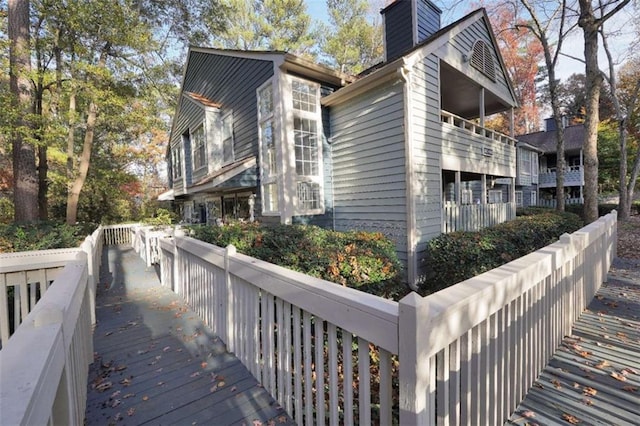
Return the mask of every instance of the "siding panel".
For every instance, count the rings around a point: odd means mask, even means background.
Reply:
[[[333,137],[333,176],[335,229],[340,231],[361,230],[381,232],[395,241],[399,257],[406,262],[406,215],[405,164],[403,104],[403,84],[392,84],[371,91],[332,108],[331,115],[331,130]]]

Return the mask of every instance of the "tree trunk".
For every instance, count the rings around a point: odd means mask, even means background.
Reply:
[[[38,204],[39,220],[48,220],[48,171],[47,150],[47,146],[43,144],[38,146]]]
[[[585,61],[586,93],[585,139],[583,144],[585,189],[584,194],[584,218],[587,223],[595,221],[598,217],[598,168],[597,145],[597,132],[599,121],[599,100],[602,77],[598,63],[598,31],[600,22],[596,20],[590,0],[579,0],[580,8],[579,26],[583,28]]]
[[[549,89],[550,93],[553,116],[556,128],[556,150],[557,154],[556,167],[556,209],[561,212],[565,210],[564,174],[566,165],[564,143],[564,130],[560,107],[558,102],[557,83],[555,76],[555,70],[550,61],[548,66]]]
[[[90,163],[91,153],[95,129],[95,125],[97,116],[97,106],[95,102],[91,100],[87,117],[85,134],[82,153],[80,159],[79,172],[72,185],[69,192],[67,202],[66,220],[67,224],[73,224],[77,222],[77,213],[80,193],[86,180]]]
[[[32,112],[32,89],[29,75],[31,71],[30,54],[29,15],[30,5],[28,0],[8,0],[8,32],[10,43],[10,88],[14,105],[17,109],[16,119],[12,126],[13,169],[14,201],[14,221],[19,222],[32,222],[38,220],[38,179],[35,158],[35,147],[26,141],[24,136],[33,133],[28,118]]]

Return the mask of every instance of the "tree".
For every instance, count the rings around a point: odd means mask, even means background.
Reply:
[[[316,35],[311,27],[312,21],[307,12],[306,5],[303,0],[224,0],[222,4],[224,9],[228,14],[227,24],[225,29],[212,34],[214,45],[224,48],[244,50],[271,50],[286,51],[299,55],[312,56],[311,50],[315,43]]]
[[[31,73],[30,40],[30,28],[29,21],[30,5],[29,0],[8,0],[8,32],[10,43],[10,88],[15,114],[12,125],[13,175],[14,205],[14,217],[16,222],[30,222],[38,220],[38,180],[35,159],[35,148],[31,137],[32,126],[30,119],[33,110],[32,93],[32,85],[29,77]]]
[[[565,202],[564,189],[564,171],[565,167],[564,148],[564,131],[562,123],[562,111],[559,103],[558,84],[555,73],[563,43],[572,26],[567,24],[567,13],[566,0],[562,0],[551,5],[549,10],[544,9],[544,5],[533,4],[528,0],[520,0],[530,18],[528,22],[518,23],[517,27],[527,28],[541,43],[546,67],[549,96],[556,128],[557,141],[556,150],[557,154],[556,181],[556,208],[560,211],[564,211]],[[542,20],[541,16],[550,16],[546,21]]]
[[[584,190],[584,215],[587,222],[595,221],[598,217],[598,168],[597,145],[597,132],[599,121],[599,98],[603,77],[598,65],[598,42],[599,32],[603,24],[631,1],[629,0],[613,0],[607,3],[599,2],[595,11],[591,0],[578,0],[580,15],[577,24],[583,29],[586,87],[585,139],[583,144],[585,189]]]
[[[561,106],[564,116],[567,117],[572,124],[583,123],[585,119],[586,111],[586,79],[584,74],[578,73],[574,73],[568,77],[565,81],[558,83],[558,89],[559,103]],[[600,91],[599,115],[601,119],[607,119],[612,117],[615,113],[608,85],[603,84]]]
[[[381,24],[373,20],[370,15],[370,3],[365,0],[327,0],[330,27],[325,30],[327,34],[322,43],[322,51],[330,58],[330,65],[334,66],[343,72],[355,75],[383,59],[383,36]]]
[[[538,39],[527,29],[516,26],[520,19],[516,7],[499,2],[494,2],[486,5],[494,32],[510,78],[512,82],[519,105],[514,114],[514,133],[518,135],[533,132],[539,130],[539,118],[540,114],[537,99],[536,78],[540,70],[538,65],[543,59],[542,46]],[[486,124],[509,135],[510,120],[506,112]]]

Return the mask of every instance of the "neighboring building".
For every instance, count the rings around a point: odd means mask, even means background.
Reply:
[[[382,10],[385,27],[385,62],[353,78],[283,52],[253,52],[198,48],[190,49],[167,155],[173,195],[186,221],[212,222],[231,219],[255,219],[264,222],[311,223],[337,230],[381,231],[395,241],[399,258],[405,263],[410,284],[421,280],[420,262],[428,240],[442,233],[458,229],[476,229],[515,217],[516,140],[483,127],[485,115],[513,110],[517,103],[485,11],[480,9],[440,30],[440,10],[427,0],[397,1]]]
[[[539,169],[539,157],[542,153],[542,150],[521,141],[517,143],[517,171],[515,197],[516,207],[523,207],[538,206]]]
[[[517,136],[519,147],[522,143],[540,150],[538,185],[538,205],[555,207],[556,187],[557,139],[557,132],[554,120],[550,118],[545,120],[545,130],[538,132]],[[571,204],[583,203],[584,175],[583,152],[583,145],[585,130],[583,124],[564,126],[564,138],[566,166],[564,176],[564,188],[566,203]]]

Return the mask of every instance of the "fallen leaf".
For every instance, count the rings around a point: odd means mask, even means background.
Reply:
[[[638,387],[632,386],[624,386],[623,389],[624,390],[628,392],[636,392],[638,391]]]
[[[115,370],[118,371],[122,371],[128,368],[127,367],[126,365],[120,365],[118,366],[117,366]]]
[[[144,401],[145,401],[149,400],[149,396],[145,395],[142,397],[143,402]]]
[[[110,397],[111,399],[115,398],[120,395],[121,392],[119,390],[114,392],[113,392]]]
[[[585,351],[580,351],[577,353],[581,356],[586,358],[590,356],[591,354],[591,352]]]
[[[157,386],[162,386],[166,383],[162,381],[161,381],[157,383]]]
[[[112,382],[108,381],[107,382],[103,382],[94,388],[100,392],[103,392],[111,388],[112,386]]]
[[[133,407],[132,407],[127,410],[127,414],[128,416],[132,416],[135,412],[135,408]]]
[[[586,395],[594,396],[597,394],[597,390],[591,387],[586,387],[583,389],[583,393]]]
[[[267,426],[275,426],[276,422],[275,424],[275,420],[272,419],[268,421]]]
[[[286,423],[287,421],[287,417],[283,415],[284,416],[279,416],[278,418],[278,422],[281,423]]]
[[[560,382],[559,381],[554,379],[551,383],[558,389],[560,389],[562,387]]]
[[[532,418],[536,416],[535,412],[534,412],[530,410],[526,410],[521,413],[521,415],[524,417],[528,418]],[[283,415],[282,417],[284,417]]]
[[[115,417],[114,415],[114,420],[117,422],[121,420],[122,420],[122,414],[120,413],[116,413]]]
[[[563,413],[562,417],[563,419],[571,424],[579,424],[581,421],[576,417],[567,413]]]
[[[622,374],[615,372],[613,372],[609,375],[612,377],[617,380],[622,381],[626,381],[627,379],[624,374]]]
[[[110,332],[107,332],[103,335],[106,336],[104,337],[109,336],[113,334],[113,331],[108,331]]]
[[[231,392],[235,392],[237,390],[236,386],[234,386],[231,388]]]
[[[603,369],[605,367],[611,365],[605,360],[603,360],[601,361],[595,365],[596,368]]]
[[[213,385],[210,389],[210,392],[213,393],[213,392],[217,391],[218,387],[217,385]]]
[[[135,394],[133,393],[128,393],[124,395],[123,398],[123,399],[127,399],[133,397],[135,397]]]
[[[112,402],[111,407],[112,408],[114,408],[121,404],[121,400],[117,399],[116,399]]]
[[[631,374],[638,374],[638,371],[634,369],[629,367],[626,367],[622,369],[621,372],[626,375]]]
[[[224,381],[220,381],[218,384],[219,387],[221,387],[225,386],[225,382]]]
[[[582,403],[586,404],[584,405],[593,406],[594,404],[595,403],[591,400],[587,398],[586,398],[582,400]]]
[[[261,426],[264,424],[261,421],[256,419],[257,420],[253,420],[253,426]]]
[[[131,383],[131,379],[129,378],[125,378],[123,379],[118,383],[125,385],[123,386],[129,386]]]
[[[204,360],[201,364],[201,368],[204,369],[206,369],[208,365],[209,364],[205,361]]]
[[[535,382],[533,385],[533,386],[538,388],[540,389],[544,389],[544,388],[543,384],[539,383],[540,382]]]
[[[163,348],[163,352],[166,352],[170,350],[170,346],[165,346],[167,347]]]

